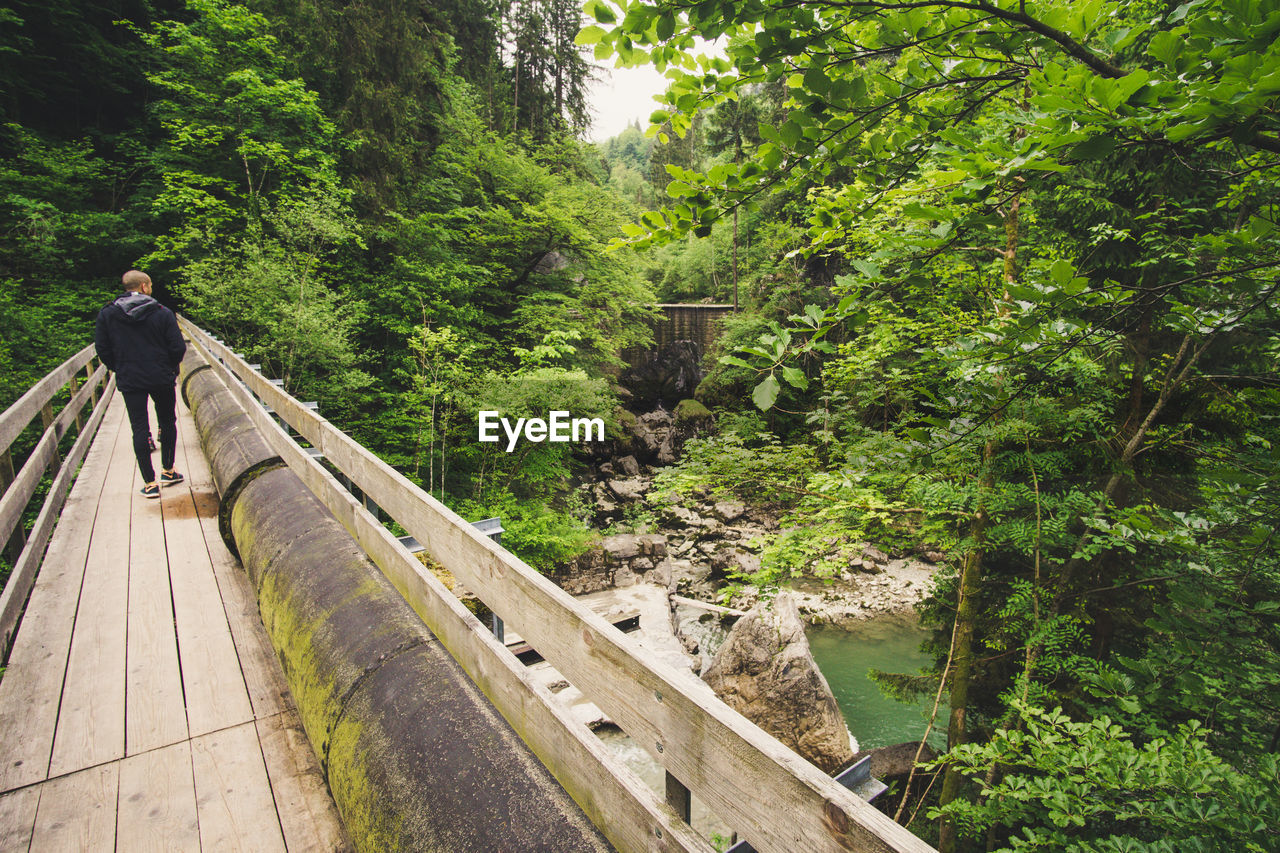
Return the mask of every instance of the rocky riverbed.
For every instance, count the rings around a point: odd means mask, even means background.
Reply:
[[[637,472],[628,476],[607,479],[584,486],[596,508],[597,524],[625,527],[627,518],[646,517],[642,532],[622,532],[604,536],[598,546],[553,573],[553,578],[572,594],[583,594],[645,582],[663,586],[676,594],[711,603],[725,603],[736,610],[749,610],[760,598],[760,591],[741,579],[761,570],[760,553],[781,531],[777,518],[764,510],[735,502],[709,498],[677,501],[654,493],[652,475]],[[878,615],[909,612],[926,596],[942,555],[896,555],[885,552],[869,543],[840,543],[837,550],[846,555],[845,570],[829,579],[796,579],[790,585],[806,623],[840,625]],[[730,601],[722,601],[727,588],[733,591]]]

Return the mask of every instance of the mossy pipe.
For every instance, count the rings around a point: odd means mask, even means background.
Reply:
[[[263,471],[284,466],[283,460],[271,449],[246,413],[222,381],[199,354],[189,347],[180,368],[180,386],[184,401],[193,414],[202,445],[209,460],[214,483],[221,497],[219,509],[219,531],[229,550],[238,556],[238,546],[231,532],[229,512],[237,494],[244,484]]]
[[[257,592],[263,623],[279,658],[311,744],[319,759],[349,836],[360,851],[605,851],[607,843],[348,534],[291,470],[274,467],[243,479],[225,510],[238,552]],[[234,429],[235,420],[215,398],[219,392],[203,376],[227,390],[212,371],[196,373],[186,388],[198,426],[206,416]],[[243,465],[248,438],[226,441],[209,426],[200,425],[201,437],[214,467],[222,464],[215,456],[230,454]]]

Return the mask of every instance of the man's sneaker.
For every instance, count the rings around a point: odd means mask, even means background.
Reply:
[[[155,483],[151,483],[143,486],[140,492],[144,498],[151,499],[158,499],[160,496],[160,492],[159,485]]]
[[[154,439],[149,433],[147,439],[149,451],[153,452],[158,448]]]
[[[175,471],[164,471],[160,474],[159,481],[161,485],[170,485],[182,482],[185,478],[182,474]]]

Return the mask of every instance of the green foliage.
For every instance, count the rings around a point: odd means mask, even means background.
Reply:
[[[163,186],[153,204],[155,212],[172,223],[147,261],[176,264],[218,255],[227,240],[240,238],[254,243],[264,238],[267,218],[280,209],[305,202],[310,197],[331,197],[338,193],[333,151],[335,128],[314,94],[301,79],[286,77],[286,64],[266,17],[226,0],[188,0],[191,22],[163,21],[141,36],[163,62],[147,79],[164,94],[151,108],[164,133],[164,143],[154,152],[155,166]]]
[[[483,501],[467,500],[459,503],[455,509],[466,518],[476,520],[499,516],[503,526],[502,545],[536,569],[547,570],[563,564],[587,550],[597,538],[597,534],[583,521],[572,512],[551,510],[539,502],[518,498],[508,492],[490,490]]]
[[[1248,773],[1231,767],[1209,749],[1204,729],[1193,723],[1141,741],[1105,715],[1086,722],[1075,722],[1058,709],[1049,711],[1018,705],[1023,728],[997,731],[987,744],[955,747],[946,759],[977,780],[993,763],[1007,769],[996,782],[983,784],[978,802],[956,801],[940,810],[954,818],[965,833],[974,837],[994,826],[1004,840],[1001,850],[1116,851],[1262,851],[1274,849],[1272,829],[1280,819],[1280,763],[1274,754],[1261,759],[1256,770]]]
[[[733,497],[752,502],[794,505],[804,490],[808,476],[815,469],[816,457],[809,448],[784,445],[776,436],[764,431],[752,436],[723,430],[716,436],[689,439],[679,464],[658,471],[653,486],[655,493],[673,492],[684,496],[695,490],[708,490],[718,497]]]

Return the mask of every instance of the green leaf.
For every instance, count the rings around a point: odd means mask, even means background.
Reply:
[[[868,278],[875,280],[881,279],[882,275],[880,267],[872,262],[860,259],[851,259],[849,264]]]
[[[803,137],[803,128],[792,118],[783,124],[779,130],[782,141],[789,146],[793,146]]]
[[[616,22],[616,16],[612,8],[599,0],[591,0],[584,6],[584,10],[594,18],[598,23],[611,24]]]
[[[762,411],[766,411],[772,408],[779,394],[780,384],[772,372],[754,387],[752,397],[754,404]]]
[[[1053,282],[1060,287],[1065,287],[1071,280],[1074,274],[1075,270],[1074,266],[1068,261],[1064,259],[1059,259],[1053,263],[1049,270],[1050,276]]]
[[[1090,160],[1099,159],[1111,153],[1116,148],[1116,141],[1113,136],[1100,134],[1077,144],[1072,150],[1070,156],[1075,159],[1082,160]]]
[[[664,42],[671,38],[674,33],[676,21],[673,13],[668,12],[659,17],[656,24],[656,33],[659,40]]]
[[[583,28],[577,35],[574,42],[579,45],[592,45],[600,43],[606,34],[605,30],[600,27],[592,25]]]
[[[728,355],[719,357],[718,361],[722,364],[741,367],[749,369],[755,369],[752,364],[739,357]]]
[[[784,366],[781,368],[784,380],[790,385],[801,390],[807,389],[809,384],[809,380],[802,370],[791,366]]]

